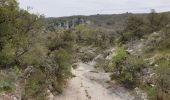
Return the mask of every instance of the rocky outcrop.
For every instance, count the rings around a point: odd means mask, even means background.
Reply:
[[[47,19],[51,21],[47,23],[50,25],[48,25],[49,29],[51,27],[55,29],[61,28],[68,29],[73,28],[78,25],[91,25],[92,23],[92,22],[84,18],[70,18],[66,19],[68,18],[54,19],[52,18],[50,19],[51,18]]]

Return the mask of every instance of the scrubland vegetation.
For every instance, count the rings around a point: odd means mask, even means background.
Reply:
[[[114,73],[111,78],[118,80],[118,82],[129,88],[135,89],[133,88],[138,87],[139,87],[148,93],[148,99],[151,100],[170,100],[169,96],[170,92],[169,90],[170,84],[169,82],[170,78],[169,73],[170,65],[169,60],[170,48],[169,23],[169,19],[170,19],[168,15],[162,13],[162,14],[157,13],[153,10],[145,19],[143,19],[139,17],[133,16],[128,19],[126,25],[125,30],[122,30],[121,34],[120,35],[119,42],[121,42],[121,47],[118,47],[116,51],[116,55],[112,57],[112,64],[113,68],[111,72],[113,71]],[[137,52],[137,47],[138,45],[142,45],[138,51]],[[129,47],[127,46],[134,45],[134,48]]]
[[[72,50],[74,39],[71,35],[69,31],[63,30],[52,32],[45,32],[46,27],[44,21],[43,22],[44,16],[35,15],[31,14],[26,11],[19,8],[18,3],[14,0],[1,0],[0,3],[0,60],[0,66],[1,70],[0,77],[1,78],[0,83],[0,91],[7,93],[13,93],[19,97],[25,100],[33,98],[36,100],[42,100],[46,98],[48,89],[55,93],[61,93],[71,75],[71,57],[73,50]],[[13,75],[11,78],[11,74]],[[16,88],[20,88],[19,90]]]
[[[53,94],[57,94],[62,93],[63,89],[67,86],[67,81],[71,78],[72,74],[71,73],[71,65],[73,61],[74,63],[73,55],[77,49],[81,47],[81,45],[85,46],[89,46],[99,47],[103,48],[112,43],[111,39],[110,34],[105,34],[103,30],[97,29],[92,29],[85,26],[78,26],[73,29],[66,30],[61,28],[53,31],[49,30],[43,16],[31,14],[27,11],[23,10],[18,7],[18,3],[14,0],[2,0],[0,3],[0,64],[1,68],[0,79],[0,89],[1,93],[5,93],[8,94],[13,93],[22,99],[26,100],[33,98],[36,100],[41,100],[45,99],[48,95],[47,90],[51,90]],[[95,56],[90,57],[91,55],[84,57],[87,54],[83,54],[81,58],[85,61],[91,60]]]
[[[110,31],[110,26],[117,23],[113,29],[118,26],[120,23],[107,21],[107,28],[109,25],[109,29],[105,28],[105,24],[98,25],[94,27],[87,25],[78,25],[72,28],[67,29],[61,28],[54,29],[55,25],[49,24],[51,22],[41,15],[30,14],[28,11],[20,9],[16,0],[1,0],[0,3],[0,93],[10,94],[12,93],[23,100],[28,100],[32,99],[37,100],[44,100],[47,98],[49,89],[55,95],[62,93],[72,75],[71,70],[71,65],[79,60],[85,62],[91,61],[99,54],[105,50],[112,47],[116,48],[115,54],[110,62],[104,59],[99,59],[96,68],[100,67],[107,72],[112,73],[111,78],[127,88],[132,90],[138,87],[148,94],[148,100],[170,100],[170,22],[169,24],[170,18],[167,13],[157,13],[153,10],[150,14],[147,14],[143,17],[133,14],[129,14],[127,19],[121,23],[119,30]],[[136,48],[139,44],[143,46]],[[96,20],[95,21],[99,24],[101,23]],[[94,16],[90,18],[94,20]],[[86,49],[90,47],[90,51]],[[106,52],[104,55],[108,55]]]

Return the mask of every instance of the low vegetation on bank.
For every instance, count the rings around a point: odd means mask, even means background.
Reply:
[[[118,42],[119,46],[116,50],[115,54],[112,59],[112,64],[109,72],[113,72],[112,77],[110,78],[115,79],[126,87],[132,89],[138,87],[145,91],[148,95],[148,99],[151,100],[169,100],[170,98],[170,75],[170,60],[169,56],[170,52],[170,37],[169,24],[170,26],[169,19],[170,21],[169,15],[156,13],[157,12],[153,11],[144,19],[143,19],[139,17],[133,16],[128,19],[126,25],[125,30],[120,31],[120,36]]]

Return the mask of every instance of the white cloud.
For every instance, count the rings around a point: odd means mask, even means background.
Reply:
[[[61,16],[80,15],[85,15],[101,13],[105,13],[109,14],[114,13],[121,13],[129,11],[130,12],[147,12],[151,9],[155,9],[158,11],[166,11],[170,10],[170,0],[19,0],[20,4],[20,5],[22,8],[26,8],[28,6],[34,7],[33,8],[32,12],[38,12],[47,16]]]

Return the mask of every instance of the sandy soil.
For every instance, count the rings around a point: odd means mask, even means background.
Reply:
[[[73,73],[76,77],[75,77],[71,79],[68,87],[65,92],[61,95],[54,97],[54,100],[133,100],[133,98],[128,91],[126,91],[123,87],[115,86],[114,87],[114,82],[109,82],[110,78],[109,79],[109,74],[107,73],[100,72],[96,72],[93,67],[95,63],[96,62],[91,62],[86,64],[84,63],[80,63],[78,64],[78,68],[72,71]]]

